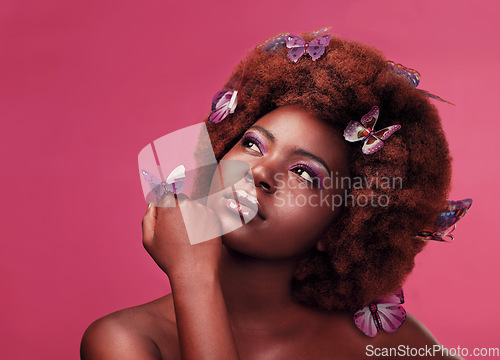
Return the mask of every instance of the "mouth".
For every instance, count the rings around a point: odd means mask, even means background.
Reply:
[[[261,210],[261,206],[256,197],[243,190],[234,190],[234,199],[224,196],[226,205],[230,210],[242,216],[246,219],[248,218],[251,219],[255,217],[262,220],[265,220],[265,216],[263,214]]]

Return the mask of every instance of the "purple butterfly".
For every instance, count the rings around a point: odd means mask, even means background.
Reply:
[[[404,303],[404,298],[403,291],[401,288],[397,293],[385,299],[375,301],[357,311],[354,315],[354,319],[356,326],[368,336],[373,337],[379,332],[383,330],[387,332],[394,332],[402,325],[406,318],[406,311],[400,304]]]
[[[463,200],[455,201],[448,200],[446,207],[437,217],[433,230],[424,230],[419,232],[416,238],[423,240],[430,240],[446,242],[450,242],[454,239],[452,233],[456,227],[456,222],[463,218],[469,209],[473,200],[468,198]]]
[[[313,61],[317,60],[320,57],[324,54],[325,48],[329,43],[333,35],[327,34],[318,37],[314,39],[308,43],[300,37],[295,35],[288,35],[286,42],[286,46],[291,49],[288,52],[288,58],[294,62],[297,62],[302,55],[307,52],[311,56]]]
[[[291,35],[288,33],[281,33],[271,38],[266,40],[261,44],[256,47],[262,51],[271,52],[276,52],[282,49],[281,48],[286,46],[287,38]],[[330,29],[330,27],[327,27],[320,29],[308,34],[308,36],[318,36],[322,34]]]
[[[159,200],[164,194],[168,192],[172,192],[176,194],[180,192],[183,188],[185,184],[183,180],[185,177],[185,168],[182,164],[173,170],[169,175],[165,181],[162,181],[156,177],[153,173],[143,169],[139,169],[143,177],[149,184],[150,188]]]
[[[374,127],[378,119],[379,113],[379,108],[375,105],[369,112],[362,117],[361,122],[357,121],[350,121],[344,131],[344,137],[347,141],[352,142],[363,140],[364,144],[361,151],[365,154],[371,154],[381,149],[384,144],[384,140],[388,139],[393,133],[402,127],[399,125],[393,125],[377,131],[374,131]]]
[[[408,81],[412,87],[417,88],[420,82],[420,75],[418,71],[406,67],[401,64],[397,64],[389,60],[385,62],[393,72],[398,76]],[[447,103],[451,105],[455,105],[454,104],[435,95],[425,90],[417,89],[419,91],[434,99]]]
[[[222,90],[215,94],[212,100],[212,111],[208,119],[212,123],[217,123],[221,121],[226,118],[228,114],[233,114],[237,105],[237,95],[238,91],[232,91]]]

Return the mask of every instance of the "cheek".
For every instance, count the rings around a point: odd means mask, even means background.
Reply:
[[[318,192],[304,192],[280,196],[277,203],[277,210],[276,224],[283,239],[293,240],[292,243],[298,244],[302,250],[306,250],[312,247],[321,237],[331,225],[341,209],[339,208],[332,210],[331,201],[329,201],[330,206],[321,203],[322,196],[331,200],[331,194],[322,193]]]

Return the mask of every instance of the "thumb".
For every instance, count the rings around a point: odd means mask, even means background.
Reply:
[[[142,222],[143,244],[150,243],[152,240],[154,235],[154,231],[156,223],[157,210],[155,204],[152,202],[150,202],[147,210],[143,218]]]

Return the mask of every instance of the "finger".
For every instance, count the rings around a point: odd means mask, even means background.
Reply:
[[[153,239],[156,222],[157,210],[155,205],[151,202],[148,206],[146,213],[143,218],[142,222],[143,242],[144,244],[148,243]]]

